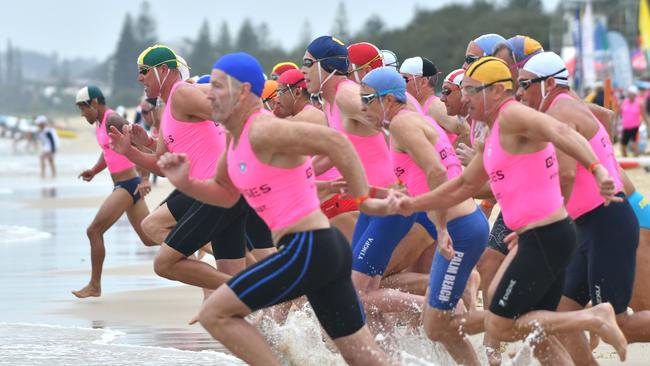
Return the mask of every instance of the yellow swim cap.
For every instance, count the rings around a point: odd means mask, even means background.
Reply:
[[[495,57],[482,57],[471,64],[465,72],[465,76],[480,82],[484,85],[502,83],[507,90],[513,90],[513,84],[512,75],[508,66],[503,60]]]

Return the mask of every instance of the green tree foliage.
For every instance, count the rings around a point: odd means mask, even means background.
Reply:
[[[344,2],[340,1],[338,6],[333,25],[331,35],[335,36],[344,42],[349,42],[351,35],[349,30],[349,26],[346,8]]]
[[[135,33],[134,35],[140,49],[143,50],[148,47],[154,45],[157,41],[157,33],[155,20],[151,13],[151,7],[148,1],[143,1],[140,8],[140,12],[136,20],[134,27]]]
[[[243,22],[239,30],[236,43],[236,49],[239,50],[254,53],[260,50],[260,44],[258,36],[254,28],[250,19],[246,18]]]
[[[215,46],[218,55],[222,55],[231,52],[233,48],[232,40],[227,22],[223,21],[220,28],[217,38]]]
[[[193,41],[191,47],[191,52],[188,59],[189,65],[191,68],[191,75],[201,75],[210,73],[213,64],[216,59],[216,50],[211,40],[209,24],[207,20],[204,20],[199,30],[196,40]]]
[[[127,13],[121,30],[117,47],[109,67],[110,83],[112,91],[111,100],[113,104],[123,104],[130,105],[135,103],[142,92],[142,87],[137,81],[137,71],[136,64],[138,55],[142,50],[134,34],[134,27],[131,15]]]
[[[451,5],[432,11],[419,10],[411,23],[404,28],[385,32],[376,37],[376,43],[379,48],[393,50],[400,60],[410,57],[423,56],[431,59],[444,74],[462,66],[466,46],[471,40],[483,34],[490,33],[496,33],[508,38],[522,33],[538,40],[543,46],[548,47],[550,16],[541,12],[534,12],[518,7],[498,7],[486,2],[475,3],[471,6]]]

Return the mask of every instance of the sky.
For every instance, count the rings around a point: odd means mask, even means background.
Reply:
[[[13,45],[23,49],[36,50],[50,54],[56,52],[62,58],[84,57],[102,60],[115,50],[120,30],[126,13],[138,15],[141,1],[135,0],[113,0],[102,2],[71,0],[54,1],[48,0],[20,0],[7,3],[0,15],[0,49],[4,50],[6,40],[11,39]],[[270,39],[287,48],[296,46],[305,20],[309,20],[314,36],[330,33],[338,4],[336,0],[309,2],[296,0],[274,1],[237,0],[233,1],[211,0],[150,0],[152,13],[156,19],[159,39],[164,42],[181,40],[187,37],[194,39],[203,20],[207,18],[214,36],[223,20],[229,23],[231,35],[235,36],[242,21],[248,16],[255,25],[265,21],[271,30]],[[389,28],[402,27],[410,21],[416,8],[433,9],[452,3],[470,4],[472,0],[352,0],[345,2],[351,32],[356,32],[372,13],[378,14]],[[545,9],[554,9],[559,0],[543,0]]]

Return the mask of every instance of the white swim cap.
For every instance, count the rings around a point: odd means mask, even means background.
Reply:
[[[566,65],[560,56],[553,52],[541,52],[530,57],[522,67],[523,70],[530,72],[540,77],[553,77],[557,85],[569,86],[568,80],[569,74],[566,68]]]

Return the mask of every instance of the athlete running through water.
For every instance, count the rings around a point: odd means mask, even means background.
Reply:
[[[477,60],[467,69],[462,84],[463,99],[470,104],[470,113],[473,118],[487,121],[491,133],[486,139],[484,152],[479,152],[462,174],[433,191],[414,198],[405,197],[399,198],[399,211],[406,214],[425,209],[440,209],[449,207],[474,195],[487,180],[501,207],[506,225],[516,231],[519,239],[517,253],[503,275],[494,294],[485,323],[487,332],[497,340],[511,342],[525,337],[536,330],[543,333],[534,340],[537,344],[534,350],[538,359],[551,363],[570,362],[569,356],[554,336],[559,332],[589,330],[598,333],[617,350],[621,360],[625,360],[627,343],[616,322],[612,306],[605,302],[588,310],[560,313],[554,312],[561,297],[565,270],[576,246],[575,225],[564,208],[560,189],[557,162],[554,146],[573,157],[594,175],[601,194],[606,200],[622,201],[615,195],[614,182],[583,137],[555,119],[526,107],[515,101],[512,92],[512,76],[506,64],[497,58],[485,57]],[[530,190],[537,193],[533,196],[529,195]],[[547,261],[538,261],[543,256]],[[550,355],[558,358],[549,360]]]
[[[126,211],[129,221],[143,243],[148,246],[157,245],[154,241],[147,236],[142,229],[140,223],[149,213],[144,198],[150,187],[148,183],[148,171],[142,170],[139,176],[134,164],[124,156],[114,151],[109,145],[108,127],[121,128],[129,124],[124,119],[107,107],[104,95],[97,86],[87,86],[78,91],[75,102],[81,113],[88,123],[95,125],[96,138],[102,152],[97,162],[93,167],[82,172],[79,177],[86,181],[91,181],[95,175],[108,168],[114,187],[112,192],[102,204],[86,232],[90,241],[91,251],[91,263],[92,269],[90,282],[85,287],[71,293],[80,298],[101,296],[101,278],[105,253],[105,249],[103,235]]]
[[[368,198],[369,188],[359,160],[351,145],[343,136],[329,128],[303,123],[278,119],[264,111],[260,98],[264,82],[262,69],[257,60],[244,52],[224,56],[214,64],[209,95],[213,110],[213,119],[221,121],[233,137],[225,155],[221,157],[216,181],[201,181],[188,178],[188,163],[185,155],[165,154],[158,163],[171,181],[181,189],[207,202],[228,207],[234,205],[242,194],[269,226],[280,251],[244,271],[216,290],[205,303],[197,319],[212,335],[240,358],[252,365],[280,365],[260,333],[243,318],[255,311],[306,295],[322,326],[334,342],[347,362],[354,365],[386,364],[390,360],[375,344],[366,326],[363,312],[351,280],[351,255],[349,245],[339,231],[332,228],[319,206],[312,167],[308,156],[325,155],[331,159],[347,181],[359,208],[371,214],[380,214],[386,211],[389,201]]]
[[[487,220],[471,198],[446,210],[430,213],[436,222],[439,252],[435,255],[431,268],[427,300],[423,314],[425,331],[432,340],[441,342],[459,364],[478,365],[479,361],[465,333],[473,334],[483,331],[484,312],[456,315],[454,311],[470,277],[471,272],[486,246],[489,227]],[[384,67],[372,71],[362,79],[361,97],[368,120],[380,127],[388,128],[391,134],[391,158],[394,171],[407,188],[410,196],[418,196],[461,174],[461,165],[444,130],[430,118],[406,108],[406,83],[400,74],[391,68]]]

